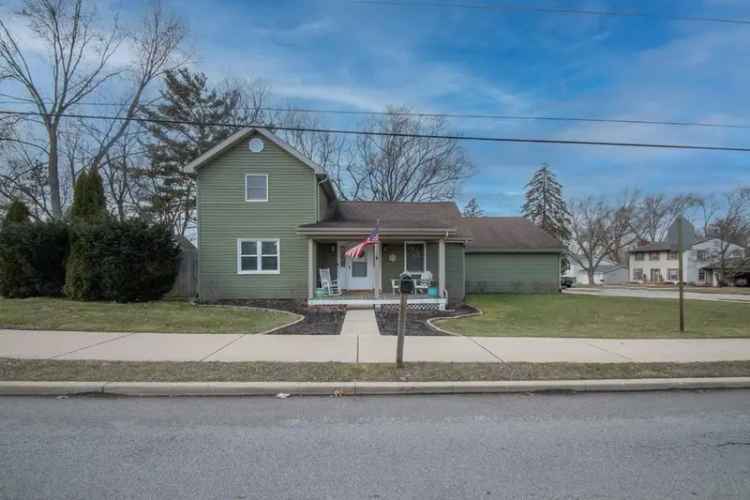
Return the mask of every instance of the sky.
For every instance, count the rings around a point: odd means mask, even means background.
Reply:
[[[647,12],[654,17],[610,17],[562,15],[442,6],[377,5],[347,0],[163,0],[164,5],[184,18],[190,29],[189,43],[194,66],[214,80],[241,78],[262,80],[270,88],[273,104],[364,111],[382,111],[388,104],[425,112],[587,117],[748,124],[750,73],[750,25],[674,21],[663,16],[701,16],[750,19],[750,3],[744,0],[563,1],[537,0],[534,6]],[[461,205],[474,196],[488,215],[515,215],[521,210],[525,183],[540,163],[547,162],[560,179],[566,197],[615,196],[627,188],[671,194],[721,192],[750,182],[750,155],[746,153],[680,151],[530,144],[478,143],[463,143],[477,170],[465,183],[458,200]],[[483,136],[655,142],[750,147],[749,129],[738,129],[471,119],[451,119],[450,128],[459,134]],[[325,124],[357,126],[357,118],[330,117]],[[120,0],[127,16],[137,12],[140,2]],[[492,4],[513,3],[493,0],[457,0],[442,3]]]

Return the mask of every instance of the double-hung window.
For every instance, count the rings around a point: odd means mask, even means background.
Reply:
[[[426,246],[424,242],[405,242],[404,246],[405,258],[405,271],[411,273],[422,273],[426,271]]]
[[[643,261],[645,256],[645,253],[641,252],[636,252],[635,255],[635,260],[638,261]]]
[[[265,240],[247,239],[239,239],[237,242],[237,270],[238,274],[278,274],[280,269],[280,251],[278,239]]]
[[[667,276],[668,281],[678,281],[679,279],[679,269],[671,268],[667,271],[668,278]]]
[[[245,200],[248,202],[268,202],[268,174],[247,174],[245,177]]]

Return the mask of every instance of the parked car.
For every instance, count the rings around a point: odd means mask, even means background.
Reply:
[[[576,277],[562,277],[561,280],[561,288],[570,288],[575,285],[576,281]]]

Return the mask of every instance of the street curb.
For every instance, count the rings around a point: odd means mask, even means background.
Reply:
[[[436,394],[467,394],[573,392],[625,392],[679,390],[738,389],[750,389],[750,377],[717,377],[710,378],[636,379],[506,381],[434,382],[60,382],[0,381],[0,396],[54,396],[98,393],[121,396],[151,397],[158,396],[265,396],[283,393],[297,396],[308,395],[322,396]]]

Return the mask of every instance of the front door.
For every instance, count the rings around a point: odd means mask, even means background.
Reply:
[[[368,290],[373,288],[373,249],[371,246],[366,248],[363,254],[359,257],[354,258],[347,256],[345,261],[347,278],[346,283],[346,287],[351,290]],[[346,246],[347,249],[356,244],[356,242]]]

